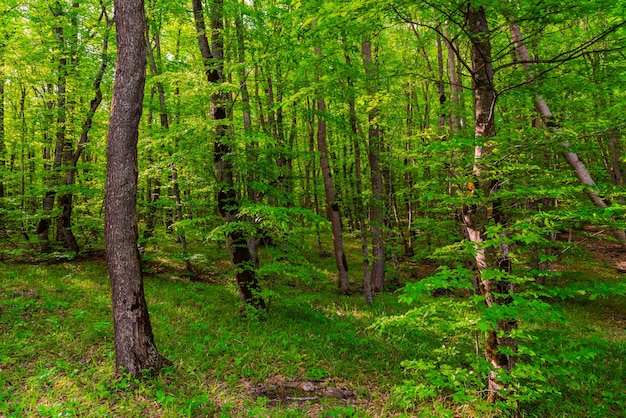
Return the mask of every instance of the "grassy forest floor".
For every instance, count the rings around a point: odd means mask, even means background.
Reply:
[[[360,291],[350,296],[340,295],[330,280],[288,281],[278,276],[263,285],[274,293],[269,311],[264,319],[240,316],[237,291],[233,283],[227,254],[221,247],[195,248],[212,258],[193,260],[203,272],[203,282],[192,283],[184,277],[180,260],[152,252],[146,265],[145,286],[157,346],[174,364],[153,378],[135,379],[115,376],[110,289],[103,254],[66,262],[19,263],[7,260],[0,264],[0,416],[117,416],[122,417],[233,416],[286,417],[487,416],[474,405],[455,402],[444,396],[408,408],[394,397],[394,390],[410,377],[401,366],[401,362],[430,352],[430,348],[417,332],[381,333],[370,327],[377,317],[406,313],[407,305],[399,303],[397,292],[377,295],[373,308],[366,305]],[[568,321],[567,325],[553,325],[541,335],[554,351],[571,350],[571,375],[556,377],[551,383],[561,395],[539,409],[531,405],[521,412],[528,417],[541,410],[541,416],[623,416],[626,349],[626,302],[624,297],[591,300],[584,296],[553,302],[555,309],[562,309]],[[597,240],[586,240],[582,253],[559,266],[564,282],[596,281],[610,284],[622,280],[624,254],[611,245]],[[410,281],[433,270],[431,265],[403,264],[401,281]],[[313,250],[311,261],[332,275],[333,259],[317,257]],[[356,288],[361,269],[356,259],[352,259],[352,278]],[[355,242],[350,254],[360,253]]]

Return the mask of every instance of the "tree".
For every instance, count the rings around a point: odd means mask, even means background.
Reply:
[[[211,109],[210,118],[215,124],[213,144],[214,172],[218,189],[217,196],[218,210],[223,220],[227,224],[226,239],[227,246],[234,268],[241,299],[246,305],[259,309],[265,309],[266,305],[262,296],[254,268],[254,262],[249,250],[247,237],[238,219],[240,206],[234,184],[232,153],[229,135],[231,131],[227,125],[227,96],[224,91],[220,90],[220,85],[226,82],[223,72],[224,51],[223,30],[223,0],[215,0],[211,9],[211,35],[212,45],[210,46],[206,35],[207,31],[205,25],[201,0],[192,0],[192,4],[198,42],[207,80],[215,89],[211,96]]]
[[[578,180],[584,189],[591,202],[598,207],[606,209],[611,205],[598,195],[598,188],[591,174],[585,164],[575,152],[571,150],[570,143],[566,140],[561,143],[562,150],[561,154],[575,174]],[[520,62],[526,72],[530,82],[533,82],[533,72],[531,67],[532,61],[519,26],[512,22],[509,26],[513,43]],[[562,131],[558,125],[544,97],[536,93],[534,99],[535,108],[543,120],[543,125],[552,128],[558,136]],[[614,229],[613,233],[616,239],[619,240],[623,248],[626,249],[626,233],[620,229]],[[624,23],[611,27],[611,30],[615,30]]]
[[[344,250],[343,239],[343,234],[340,209],[336,194],[329,162],[327,143],[327,124],[325,119],[326,107],[325,100],[320,91],[316,100],[317,118],[317,143],[319,154],[320,166],[324,183],[327,217],[331,224],[335,259],[339,277],[338,283],[342,292],[349,293],[350,287],[348,272],[348,266]],[[322,55],[321,48],[316,47],[315,52],[316,56],[321,57]]]
[[[469,239],[474,246],[475,256],[475,264],[480,292],[484,297],[488,308],[494,308],[499,304],[506,304],[513,290],[513,284],[490,274],[488,270],[495,270],[503,266],[503,260],[507,255],[500,254],[499,260],[494,246],[486,243],[486,228],[490,220],[489,209],[489,198],[497,188],[497,182],[489,178],[488,172],[492,169],[487,162],[494,146],[492,142],[496,133],[494,111],[497,97],[495,88],[492,51],[490,31],[484,6],[476,7],[469,4],[465,18],[469,31],[471,46],[472,85],[474,90],[475,108],[474,132],[475,136],[473,170],[474,181],[468,185],[468,190],[478,202],[464,207],[462,217]],[[516,320],[510,319],[498,318],[495,329],[489,331],[485,348],[486,358],[494,368],[490,374],[488,383],[489,399],[493,401],[498,397],[502,387],[498,374],[500,369],[509,370],[514,366],[514,359],[511,353],[516,351],[515,341],[510,337],[510,333],[516,326]],[[502,223],[500,219],[496,219],[497,211],[496,203],[491,202],[495,222]],[[508,354],[502,351],[503,345],[512,350]],[[510,266],[506,265],[503,269],[510,273]]]
[[[369,110],[368,119],[369,123],[368,134],[368,155],[371,173],[372,191],[371,216],[372,252],[373,257],[371,278],[373,290],[382,291],[384,287],[385,259],[385,251],[382,228],[384,223],[383,204],[383,183],[380,165],[381,138],[378,119],[379,109],[377,105],[373,104]],[[370,36],[364,35],[362,45],[362,58],[367,78],[366,85],[374,103],[379,99],[376,98],[377,88],[374,79],[375,64],[372,56]]]
[[[112,290],[116,359],[116,370],[136,376],[145,371],[155,372],[170,362],[158,352],[155,343],[144,293],[140,256],[137,244],[136,202],[138,169],[137,156],[138,128],[142,113],[142,106],[146,72],[146,57],[144,39],[144,29],[145,21],[143,0],[115,0],[115,13],[117,48],[117,61],[107,145],[107,166],[105,208],[105,231],[107,263],[111,280]]]

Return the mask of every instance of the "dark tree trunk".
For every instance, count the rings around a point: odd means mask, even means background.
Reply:
[[[71,186],[75,184],[76,167],[85,147],[89,140],[89,135],[93,122],[94,115],[102,101],[101,83],[108,64],[108,41],[109,35],[113,22],[106,15],[106,11],[103,7],[103,13],[106,20],[106,27],[103,39],[101,58],[101,63],[93,82],[94,96],[90,103],[90,107],[88,111],[82,126],[81,133],[76,149],[73,153],[70,160],[65,163],[68,167],[65,183],[66,186]],[[59,220],[65,242],[66,248],[71,251],[75,252],[79,252],[79,247],[71,228],[71,217],[73,206],[72,202],[73,196],[71,191],[64,194],[59,197],[59,205],[62,210],[62,214]]]
[[[71,158],[72,153],[71,146],[72,146],[67,134],[67,79],[69,75],[69,66],[71,62],[68,44],[72,42],[66,42],[66,37],[64,27],[60,25],[55,30],[59,46],[60,54],[58,63],[57,86],[57,123],[55,153],[55,162],[59,162],[59,166],[65,166]],[[57,220],[57,230],[56,239],[63,242],[68,233],[72,233],[66,229],[66,223],[64,217],[71,217],[71,203],[72,199],[66,197],[63,199],[59,198],[59,204],[62,214]],[[51,8],[53,15],[58,19],[66,16],[60,2],[56,2]],[[58,176],[55,180],[56,185],[60,185],[62,181]],[[76,242],[72,235],[71,241]]]
[[[138,169],[137,156],[138,126],[141,117],[146,65],[145,47],[143,38],[145,20],[142,0],[115,0],[115,16],[117,31],[117,62],[107,146],[107,166],[105,208],[105,230],[107,263],[111,279],[116,353],[116,370],[138,376],[144,371],[155,372],[169,363],[158,351],[155,345],[143,287],[140,256],[137,245],[136,201]]]
[[[227,119],[226,103],[228,99],[222,91],[211,94],[211,119],[217,123],[213,145],[214,161],[214,170],[218,188],[217,200],[219,213],[224,221],[228,223],[238,222],[239,208],[239,202],[234,186],[233,163],[230,157],[231,150]],[[220,84],[225,82],[223,74],[223,18],[222,14],[223,0],[215,0],[212,7],[211,30],[212,48],[207,40],[201,0],[192,0],[192,5],[200,51],[203,59],[208,83]],[[266,305],[261,295],[261,291],[253,264],[253,260],[248,248],[247,237],[235,228],[231,228],[231,232],[227,233],[227,245],[231,260],[233,264],[241,298],[246,305],[265,310]]]
[[[317,139],[318,150],[320,154],[320,165],[325,188],[326,206],[327,216],[331,224],[335,257],[339,278],[339,286],[343,293],[349,293],[350,289],[348,274],[348,268],[343,246],[343,236],[339,204],[336,198],[331,172],[328,159],[328,152],[326,142],[326,124],[323,114],[325,111],[325,103],[323,98],[318,98],[317,105],[318,116]]]

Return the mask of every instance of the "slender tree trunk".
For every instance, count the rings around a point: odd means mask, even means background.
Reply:
[[[305,168],[305,196],[306,207],[312,209],[316,215],[320,215],[317,180],[318,178],[317,172],[317,168],[315,156],[315,144],[316,140],[315,123],[315,113],[313,108],[314,106],[309,98],[307,98],[307,109],[310,116],[307,121],[308,128],[308,152],[310,156]],[[316,228],[317,243],[318,251],[318,256],[322,257],[326,254],[323,247],[320,230]]]
[[[217,199],[219,212],[223,220],[228,223],[238,222],[239,204],[234,186],[233,163],[230,157],[231,150],[228,126],[225,124],[227,117],[226,103],[227,99],[226,95],[221,92],[211,94],[211,119],[217,123],[213,146],[215,175],[218,186],[218,194]],[[206,76],[209,83],[220,84],[224,83],[223,68],[223,19],[222,14],[223,0],[215,0],[213,4],[211,23],[211,33],[212,47],[210,47],[206,35],[207,31],[205,25],[201,0],[192,0],[193,11],[200,51],[204,62]],[[247,238],[239,228],[231,228],[227,235],[227,245],[234,268],[241,298],[245,304],[260,309],[265,309],[266,305],[263,299],[250,252],[247,245]]]
[[[4,65],[4,53],[5,45],[4,41],[0,40],[0,210],[5,209],[5,203],[4,199],[6,196],[6,183],[7,165],[6,167],[7,150],[5,142],[5,76],[3,71]],[[0,214],[0,232],[4,235],[6,232],[7,227],[5,221],[4,216]]]
[[[69,161],[65,163],[68,167],[65,182],[65,186],[71,186],[75,184],[76,167],[85,147],[89,140],[89,135],[93,122],[94,115],[102,101],[101,83],[108,64],[108,40],[113,21],[106,16],[106,9],[102,8],[106,21],[106,27],[103,39],[101,58],[101,63],[93,82],[94,96],[90,103],[90,107],[83,123],[78,143],[75,151]],[[71,217],[73,205],[73,193],[69,191],[59,196],[59,205],[62,209],[63,213],[60,219],[64,236],[66,247],[71,251],[78,252],[79,248],[78,244],[71,229]]]
[[[457,76],[456,57],[454,46],[450,42],[446,42],[446,46],[448,55],[448,72],[450,84],[450,100],[449,123],[450,129],[452,134],[456,133],[461,129],[462,111],[462,86],[460,80]],[[448,34],[447,38],[450,39],[450,35]]]
[[[362,196],[363,190],[361,172],[361,146],[359,138],[359,131],[354,94],[354,84],[350,78],[348,81],[349,95],[349,113],[350,127],[353,143],[355,163],[354,167],[355,173],[355,187],[356,191],[355,206],[361,242],[361,253],[363,261],[364,294],[366,302],[371,305],[373,302],[373,296],[370,267],[368,235],[366,225],[366,211]],[[347,52],[345,56],[347,67],[351,66],[350,56]]]
[[[597,195],[598,190],[596,184],[584,163],[577,154],[570,150],[569,141],[565,141],[560,144],[563,149],[561,153],[568,164],[575,174],[581,185],[585,187],[585,192],[594,205],[603,208],[607,208],[610,204]],[[510,29],[517,54],[522,65],[527,72],[530,81],[533,76],[531,66],[532,61],[522,35],[521,30],[515,23],[510,23]],[[544,120],[545,127],[554,128],[556,134],[560,134],[560,127],[557,126],[553,115],[544,98],[540,95],[536,93],[534,102],[536,110]],[[620,242],[623,248],[626,250],[626,233],[624,230],[614,229],[613,234]]]
[[[143,234],[143,238],[147,240],[153,237],[155,226],[155,219],[157,211],[156,203],[160,197],[161,189],[161,182],[158,172],[154,178],[151,173],[146,176],[146,191],[147,213],[145,217],[145,228]],[[156,89],[152,86],[150,93],[147,121],[148,126],[153,126],[153,118],[152,105]],[[149,167],[154,166],[153,147],[148,147],[146,151],[146,160]]]
[[[174,162],[170,161],[169,165],[170,171],[170,178],[172,185],[171,190],[175,205],[173,217],[175,223],[181,222],[183,219],[182,201],[178,179],[178,171]],[[181,245],[182,255],[184,260],[185,268],[192,281],[198,280],[198,277],[191,263],[187,247],[186,235],[176,226],[174,226],[174,233],[177,242]],[[168,131],[170,126],[169,121],[169,114],[167,108],[165,96],[165,91],[162,83],[157,80],[156,85],[159,102],[160,116],[160,125],[164,132]],[[161,73],[157,64],[150,39],[150,35],[148,27],[146,25],[146,45],[147,55],[149,59],[149,67],[153,76],[157,76]],[[155,33],[155,47],[158,58],[160,56],[160,38],[158,33]],[[171,151],[168,156],[172,157]]]
[[[319,97],[317,101],[318,122],[317,127],[317,144],[320,155],[320,165],[324,182],[327,217],[331,223],[331,227],[333,240],[335,259],[339,277],[339,286],[342,292],[346,293],[350,293],[350,287],[348,275],[348,267],[343,246],[343,235],[339,203],[337,202],[328,157],[328,152],[326,142],[326,122],[323,115],[325,111],[325,102],[323,98]]]
[[[343,244],[343,233],[339,203],[336,198],[336,194],[333,182],[331,170],[329,162],[327,144],[327,129],[325,117],[326,108],[324,100],[320,93],[317,99],[317,144],[320,157],[320,166],[324,183],[327,218],[328,218],[331,224],[335,259],[338,272],[338,283],[342,292],[346,294],[350,292],[350,286],[348,274],[348,267]],[[315,51],[316,56],[321,56],[321,49],[316,46]]]
[[[67,79],[69,75],[69,66],[71,63],[71,57],[67,43],[72,43],[66,41],[66,35],[63,26],[59,25],[55,30],[59,47],[60,53],[58,64],[57,85],[57,125],[55,151],[55,162],[59,160],[59,166],[66,166],[71,159],[72,153],[72,145],[67,133]],[[72,248],[67,248],[73,251],[78,251],[76,241],[68,225],[71,218],[72,204],[72,198],[67,194],[59,197],[59,204],[62,214],[57,220],[57,240],[61,240],[69,243]],[[56,19],[64,18],[65,14],[60,2],[55,2],[51,9]],[[58,177],[55,182],[58,186],[62,181]]]
[[[20,208],[23,214],[26,208],[25,199],[26,199],[25,192],[25,164],[24,157],[26,146],[27,127],[26,114],[26,103],[27,91],[25,86],[21,86],[20,107],[19,113],[20,123],[20,133],[21,163],[21,174],[20,203]],[[21,223],[22,235],[27,242],[29,241],[29,237],[27,233],[24,220]],[[13,162],[16,154],[12,154],[12,159],[11,166],[13,166]],[[44,205],[46,202],[44,199]]]
[[[54,202],[57,191],[56,190],[60,183],[60,179],[56,171],[68,157],[66,150],[67,146],[66,129],[66,83],[68,75],[68,53],[66,44],[64,28],[60,24],[55,29],[55,33],[59,49],[59,53],[57,69],[56,92],[57,96],[56,119],[56,138],[54,150],[54,160],[52,166],[52,171],[49,175],[46,194],[43,203],[43,214],[37,229],[38,238],[41,251],[46,251],[49,247],[49,232],[51,224],[51,212],[54,206]],[[63,8],[60,2],[56,1],[49,7],[55,19],[59,19],[64,16]],[[62,216],[57,224],[57,236],[65,236],[65,230]],[[63,205],[72,204],[68,199],[64,199]],[[63,215],[69,215],[63,206]],[[49,86],[48,91],[53,90]]]
[[[372,189],[371,218],[372,252],[373,257],[371,278],[372,282],[372,286],[375,291],[383,291],[384,287],[385,263],[385,248],[382,228],[384,224],[383,195],[383,182],[382,173],[380,167],[380,156],[381,148],[380,129],[378,123],[378,116],[379,110],[377,106],[373,106],[368,114],[369,126],[368,133],[369,141],[368,154],[370,166]],[[362,48],[363,63],[368,80],[367,87],[369,94],[373,96],[377,94],[377,88],[373,79],[375,71],[369,36],[365,35],[363,39]]]
[[[488,142],[495,134],[494,111],[496,99],[493,75],[490,34],[484,6],[476,7],[469,5],[466,16],[471,43],[472,79],[475,98],[475,138],[473,176],[476,182],[468,184],[468,193],[473,194],[480,190],[481,199],[488,199],[495,186],[487,177],[488,166],[485,159],[489,157],[492,147]],[[485,278],[485,272],[489,269],[500,268],[494,247],[485,245],[485,237],[486,227],[489,221],[489,208],[484,202],[463,207],[462,216],[468,238],[474,245],[476,270],[478,275],[480,292],[484,295],[488,308],[508,303],[508,294],[513,292],[513,285],[503,280],[493,280]],[[514,319],[498,320],[494,330],[488,332],[485,354],[493,368],[488,380],[488,399],[494,402],[500,395],[502,387],[499,374],[499,370],[510,370],[514,365],[514,357],[501,352],[500,347],[506,347],[515,352],[517,348],[514,340],[510,336],[510,332],[518,325]],[[503,223],[495,203],[493,210],[496,222]],[[505,270],[509,270],[511,266],[506,266]],[[507,259],[509,254],[503,254]]]
[[[116,353],[116,370],[138,376],[144,371],[155,372],[169,363],[156,349],[144,292],[140,256],[137,245],[136,201],[138,168],[137,157],[138,125],[141,118],[146,66],[144,35],[145,18],[142,0],[115,0],[115,12],[117,47],[117,61],[107,145],[107,167],[105,209],[105,231],[107,262],[111,279]]]
[[[436,41],[437,47],[437,61],[438,65],[437,67],[438,71],[437,76],[438,76],[437,80],[438,94],[440,106],[440,112],[438,122],[438,133],[443,134],[445,128],[446,122],[446,114],[444,109],[446,98],[445,86],[443,77],[444,73],[444,69],[443,48],[441,37],[438,36]]]
[[[241,100],[243,107],[242,111],[244,131],[247,140],[246,145],[249,150],[254,150],[257,146],[256,141],[253,141],[251,136],[252,130],[252,124],[250,100],[245,65],[245,43],[243,19],[239,11],[235,21],[236,34],[237,36],[237,51],[239,67],[240,88]],[[255,271],[260,267],[259,252],[260,237],[253,235],[247,238],[247,244],[253,263]],[[257,203],[261,199],[255,189],[250,185],[254,180],[254,173],[248,174],[248,183],[247,190],[248,198],[251,203]],[[248,152],[247,155],[252,156],[253,152]],[[251,223],[256,221],[254,219],[250,219]]]

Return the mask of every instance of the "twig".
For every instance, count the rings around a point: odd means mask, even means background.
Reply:
[[[590,236],[576,242],[575,242],[571,245],[570,245],[561,251],[560,254],[564,254],[565,252],[587,240],[603,233],[607,230],[605,229],[602,230],[590,235]]]

